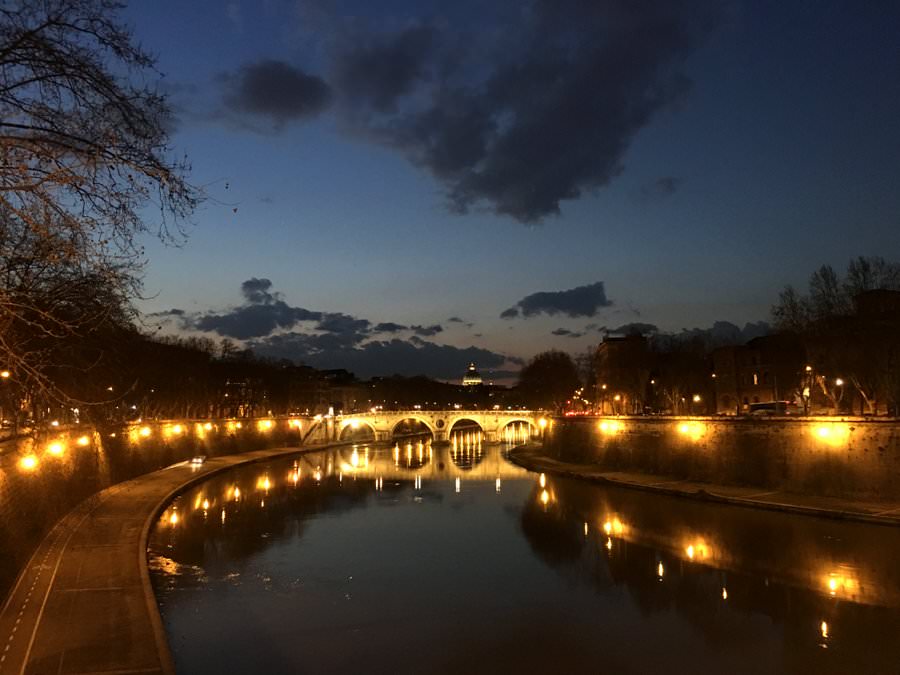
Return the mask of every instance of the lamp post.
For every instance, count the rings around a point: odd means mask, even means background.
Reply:
[[[805,376],[802,382],[803,386],[802,391],[802,397],[804,408],[804,415],[809,415],[810,401],[812,389],[813,377],[813,370],[811,365],[805,365]]]
[[[696,414],[695,405],[701,402],[702,398],[699,394],[694,394],[692,398],[691,414],[694,415]]]
[[[837,396],[835,397],[836,407],[836,413],[840,413],[840,404],[841,404],[844,392],[844,380],[839,377],[835,379],[835,385],[837,389]]]
[[[5,421],[5,416],[4,412],[5,406],[4,406],[6,398],[7,388],[4,388],[0,397],[0,425],[4,419]],[[10,378],[11,374],[9,370],[3,369],[5,370],[0,371],[0,381],[5,382]]]

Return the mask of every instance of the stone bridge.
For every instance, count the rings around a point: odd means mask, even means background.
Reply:
[[[528,425],[531,435],[538,435],[547,425],[547,420],[542,411],[516,410],[454,410],[413,410],[381,411],[339,416],[322,420],[325,424],[334,425],[329,428],[329,436],[336,441],[349,436],[348,430],[356,431],[362,427],[371,428],[375,441],[391,441],[395,436],[395,430],[403,421],[414,420],[421,423],[431,434],[435,443],[449,442],[451,432],[462,422],[471,431],[473,422],[482,431],[484,443],[503,441],[507,428]]]

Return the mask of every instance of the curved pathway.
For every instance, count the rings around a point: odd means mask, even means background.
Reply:
[[[145,560],[150,526],[168,502],[190,484],[237,465],[281,456],[321,450],[330,446],[315,446],[307,448],[278,448],[213,458],[197,468],[184,462],[109,488],[81,503],[52,529],[24,568],[0,613],[0,674],[103,674],[175,673]]]

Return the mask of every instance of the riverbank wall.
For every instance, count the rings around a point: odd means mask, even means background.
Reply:
[[[685,480],[786,491],[817,496],[890,501],[900,498],[900,420],[878,420],[859,418],[774,418],[654,417],[612,417],[579,416],[555,418],[544,434],[544,455],[563,462],[591,464],[602,470],[650,474]]]
[[[266,419],[163,421],[146,422],[100,429],[83,425],[47,430],[34,436],[14,438],[0,443],[0,598],[4,597],[22,566],[51,527],[78,504],[109,487],[198,455],[213,457],[276,447],[303,447],[319,445],[333,440],[335,425],[305,417],[273,418]]]

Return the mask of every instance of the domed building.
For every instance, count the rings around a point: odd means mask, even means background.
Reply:
[[[476,369],[474,363],[470,363],[466,372],[462,380],[462,386],[476,386],[482,384],[482,378]]]

